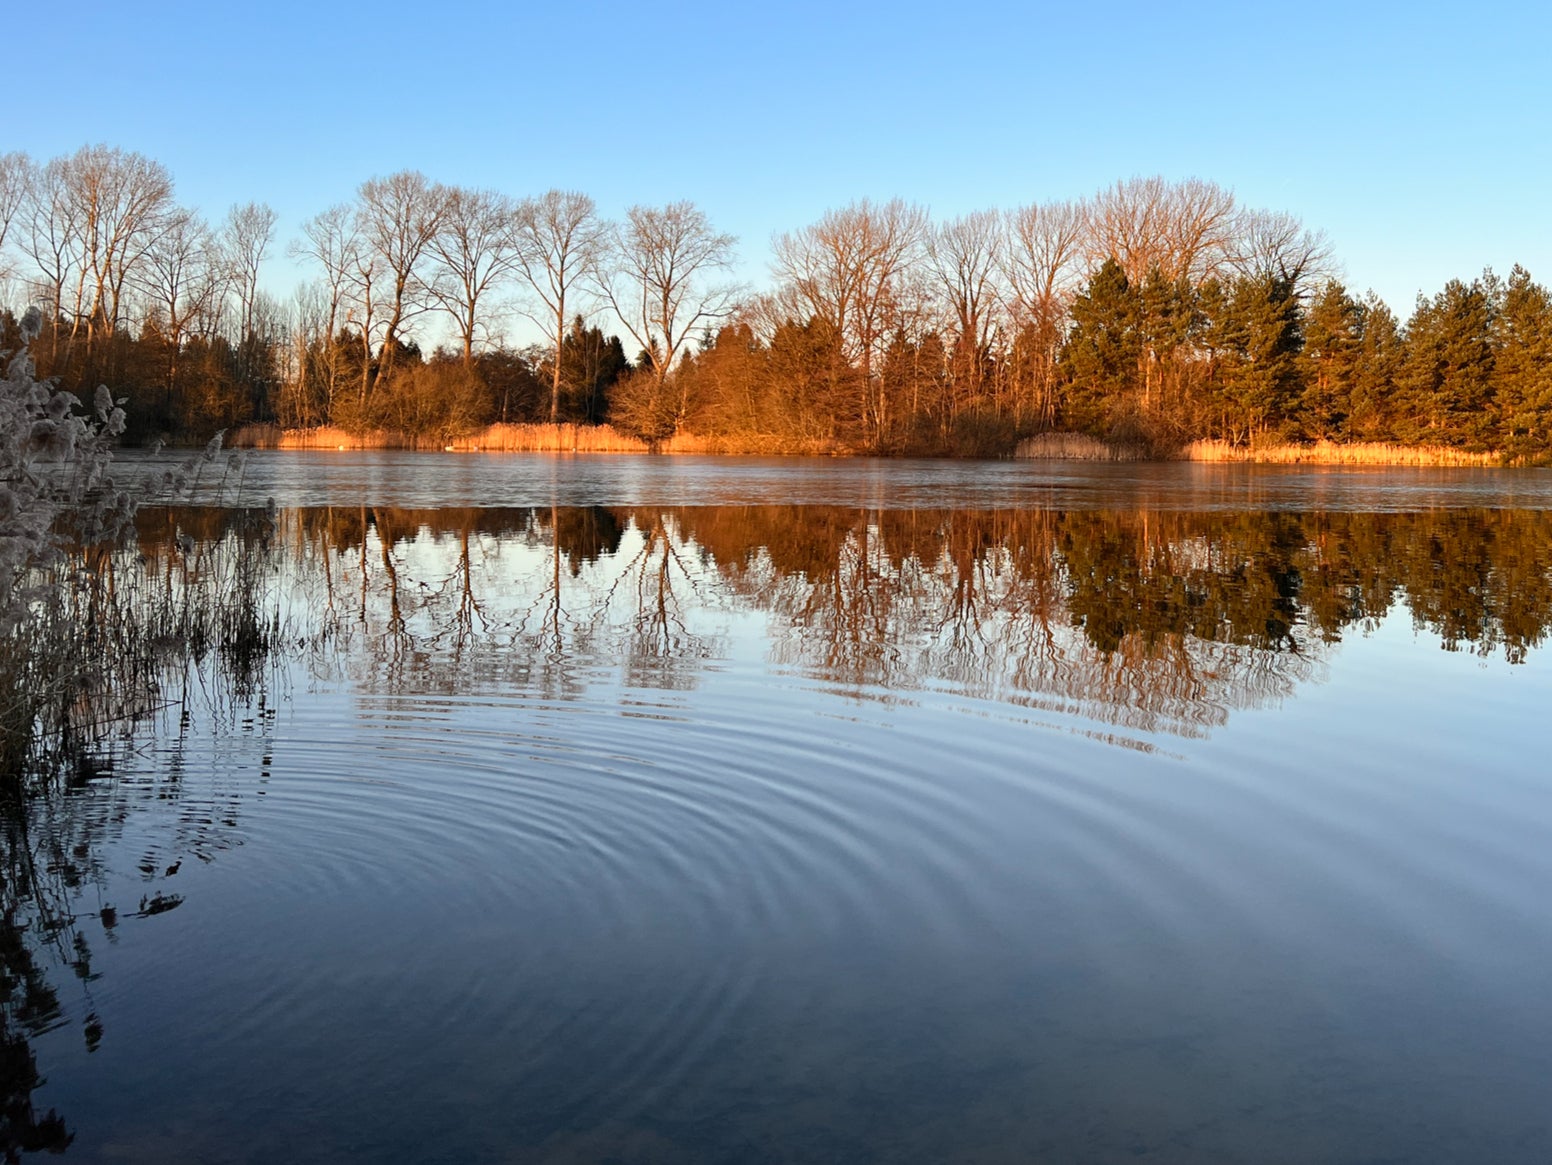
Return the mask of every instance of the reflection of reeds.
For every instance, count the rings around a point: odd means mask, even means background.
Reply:
[[[60,560],[34,569],[23,582],[30,597],[27,618],[11,622],[0,639],[0,778],[13,796],[45,786],[53,777],[86,763],[97,741],[140,720],[162,705],[171,680],[210,656],[219,661],[223,681],[235,696],[251,691],[279,633],[279,616],[270,598],[274,560],[269,544],[270,516],[262,511],[239,511],[222,537],[203,541],[171,529],[160,546],[90,547],[66,552]]]
[[[112,935],[118,926],[177,908],[184,897],[154,889],[141,896],[139,912],[117,909],[106,897],[107,878],[97,844],[119,832],[133,799],[165,801],[180,798],[181,755],[193,716],[204,711],[235,725],[238,708],[265,708],[261,678],[279,633],[268,511],[208,511],[225,518],[225,526],[198,538],[161,513],[142,511],[137,520],[143,540],[67,547],[22,571],[17,581],[25,617],[0,620],[0,1063],[0,1146],[62,1153],[73,1138],[59,1114],[35,1105],[32,1094],[42,1082],[29,1039],[62,1026],[67,1014],[52,979],[67,967],[84,981],[96,978],[85,918]],[[223,830],[235,826],[236,802],[228,799],[220,810],[178,815],[176,845],[204,860],[224,845]],[[139,739],[156,733],[167,776],[152,783],[110,779]],[[183,857],[161,858],[153,841],[140,869],[147,880],[175,875]],[[95,1011],[78,1016],[88,1052],[96,1049],[104,1028]]]
[[[1176,457],[1181,460],[1204,462],[1234,462],[1276,464],[1351,465],[1427,467],[1483,467],[1500,465],[1503,459],[1500,454],[1473,452],[1434,446],[1405,446],[1381,443],[1341,444],[1323,440],[1309,445],[1290,444],[1243,447],[1223,441],[1198,441],[1185,446]]]

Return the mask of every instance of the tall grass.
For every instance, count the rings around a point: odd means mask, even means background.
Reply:
[[[229,443],[238,448],[301,450],[352,450],[375,449],[436,450],[456,452],[526,452],[622,454],[834,455],[851,452],[830,439],[798,438],[762,433],[702,435],[683,432],[654,443],[623,433],[609,425],[565,424],[495,424],[457,436],[415,435],[389,430],[354,432],[335,427],[285,430],[273,425],[246,425],[235,431]]]
[[[352,431],[332,426],[287,430],[268,424],[243,426],[234,433],[230,444],[242,448],[297,450],[422,450],[516,452],[640,453],[650,452],[649,443],[621,433],[609,426],[565,424],[496,424],[452,437],[434,434],[412,434],[391,430]]]
[[[789,456],[845,456],[856,452],[830,438],[806,437],[757,432],[704,435],[681,432],[658,442],[654,448],[657,453],[672,455]]]
[[[332,426],[286,430],[270,424],[243,425],[233,433],[229,443],[236,448],[307,450],[336,449],[341,450],[414,448],[414,441],[408,435],[389,430],[375,430],[355,432]]]
[[[646,442],[622,433],[607,425],[596,426],[569,424],[494,424],[466,436],[454,439],[440,447],[456,451],[613,453],[645,453],[651,450]]]
[[[1020,441],[1013,454],[1015,459],[1050,459],[1118,462],[1145,460],[1150,456],[1149,451],[1137,445],[1104,442],[1082,434],[1062,432],[1048,432]]]
[[[1502,454],[1471,452],[1436,446],[1407,446],[1379,443],[1340,444],[1328,441],[1320,441],[1310,445],[1289,444],[1245,447],[1222,441],[1197,441],[1186,446],[1176,455],[1177,459],[1201,462],[1226,462],[1272,464],[1437,467],[1485,467],[1503,464]]]
[[[605,425],[496,424],[453,438],[380,430],[353,432],[335,427],[283,430],[273,425],[247,425],[237,430],[229,443],[236,447],[299,450],[441,450],[463,452],[523,452],[757,456],[766,455],[845,456],[858,452],[832,439],[792,437],[766,433],[702,434],[682,433],[651,443]],[[1326,441],[1304,444],[1242,446],[1223,441],[1196,441],[1172,451],[1157,451],[1138,443],[1104,441],[1079,433],[1047,432],[1019,441],[1012,455],[1017,459],[1046,459],[1115,462],[1167,459],[1201,462],[1336,465],[1485,467],[1506,464],[1503,454],[1465,451],[1437,446],[1407,446],[1379,443],[1342,444]]]

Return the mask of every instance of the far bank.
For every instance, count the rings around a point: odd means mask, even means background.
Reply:
[[[384,429],[355,432],[332,426],[288,430],[272,425],[242,425],[227,442],[233,447],[290,450],[392,450],[476,453],[542,452],[547,453],[766,456],[930,456],[959,459],[994,458],[1094,461],[1185,461],[1227,463],[1359,466],[1492,467],[1539,464],[1532,460],[1497,451],[1474,451],[1442,446],[1368,442],[1251,443],[1239,445],[1224,441],[1199,441],[1173,446],[1104,441],[1083,434],[1050,432],[1014,441],[975,443],[967,449],[940,442],[936,447],[865,450],[832,439],[773,434],[703,436],[685,432],[657,441],[646,441],[606,425],[548,424],[497,424],[456,436],[420,435]]]

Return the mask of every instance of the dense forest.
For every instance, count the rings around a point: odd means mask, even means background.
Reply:
[[[1540,461],[1552,454],[1552,296],[1523,269],[1452,281],[1402,318],[1383,302],[1344,287],[1325,239],[1288,214],[1248,208],[1210,181],[1124,180],[1085,199],[974,213],[941,223],[907,202],[856,202],[772,240],[769,288],[735,283],[736,244],[691,203],[631,207],[619,222],[605,220],[587,195],[556,190],[529,198],[447,186],[410,171],[364,181],[352,202],[320,211],[285,248],[315,276],[284,301],[269,293],[260,274],[279,254],[276,213],[259,202],[235,207],[216,225],[178,204],[167,168],[136,153],[94,145],[46,162],[8,153],[0,167],[0,349],[15,349],[21,307],[42,306],[46,330],[31,348],[40,372],[87,400],[100,382],[125,399],[129,440],[191,440],[249,424],[380,432],[437,445],[496,423],[604,424],[652,443],[689,433],[731,448],[980,455],[1005,453],[1031,434],[1076,433],[1159,453],[1205,438],[1238,446],[1324,440],[1438,446]]]

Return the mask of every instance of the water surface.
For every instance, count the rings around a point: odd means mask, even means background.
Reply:
[[[1552,488],[1540,473],[341,454],[253,455],[240,488],[141,515],[136,569],[153,578],[216,568],[244,544],[285,631],[271,656],[235,669],[211,658],[166,690],[167,705],[121,745],[112,777],[84,782],[50,816],[74,929],[56,944],[56,1002],[31,1041],[46,1081],[33,1100],[65,1115],[78,1161],[1545,1161],[1551,1151],[1552,782],[1545,759],[1552,601]]]

